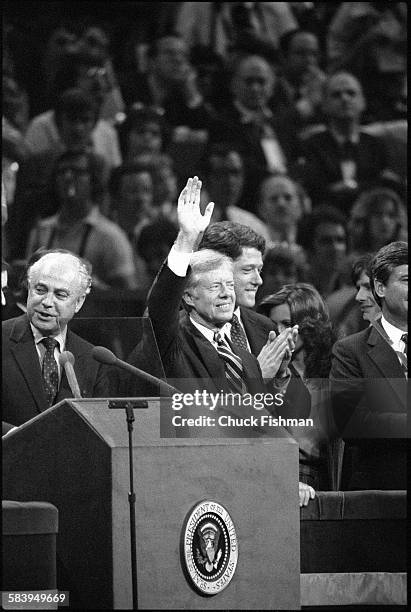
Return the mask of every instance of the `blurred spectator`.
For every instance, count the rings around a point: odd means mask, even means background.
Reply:
[[[136,249],[138,256],[144,260],[146,268],[146,274],[148,279],[147,286],[147,291],[166,258],[177,236],[178,228],[173,222],[163,217],[160,217],[155,220],[145,225],[142,229],[136,243]]]
[[[105,217],[100,213],[98,204],[101,200],[106,186],[106,168],[102,158],[92,153],[68,151],[64,153],[57,159],[52,176],[52,185],[59,208],[56,215],[39,221],[30,233],[27,251],[27,257],[40,248],[65,248],[88,260],[92,266],[94,282],[97,286],[130,289],[137,288],[133,261],[132,248],[123,230],[116,224]]]
[[[190,60],[197,74],[197,86],[206,103],[210,104],[213,109],[221,108],[226,104],[229,99],[229,90],[227,86],[226,71],[226,64],[221,55],[213,51],[211,47],[198,44],[196,44],[190,48]]]
[[[74,29],[66,24],[62,24],[52,30],[46,42],[45,50],[42,57],[41,68],[44,81],[44,92],[40,94],[44,99],[45,108],[49,108],[50,104],[50,99],[53,93],[55,78],[63,63],[66,57],[78,52],[79,48],[79,42],[77,34],[73,31]]]
[[[263,280],[263,285],[258,288],[256,300],[258,303],[267,295],[277,292],[285,285],[305,281],[305,269],[295,252],[291,247],[284,245],[279,245],[269,248],[265,253],[263,259],[264,263],[261,275]]]
[[[340,287],[343,283],[344,266],[347,249],[347,241],[346,222],[344,216],[336,209],[330,206],[320,206],[301,219],[297,236],[297,241],[305,250],[308,262],[307,280],[314,285],[321,295],[325,297]]]
[[[2,157],[6,157],[11,161],[22,161],[30,152],[25,136],[28,122],[29,111],[27,94],[20,87],[13,77],[3,73],[2,82]]]
[[[109,90],[106,95],[100,111],[100,118],[113,122],[115,121],[119,113],[124,112],[124,103],[118,83],[117,78],[112,60],[110,56],[110,40],[108,34],[101,26],[91,25],[82,33],[79,40],[79,44],[82,51],[95,65],[100,65],[104,68],[109,85]]]
[[[375,252],[391,242],[399,241],[407,241],[408,236],[407,227],[407,212],[402,200],[396,192],[390,189],[382,187],[376,187],[372,189],[362,192],[352,207],[348,224],[351,251],[357,254],[370,251]]]
[[[210,109],[205,105],[203,97],[199,90],[195,71],[189,60],[189,50],[184,40],[176,35],[168,35],[157,38],[150,46],[147,52],[148,58],[147,72],[136,73],[135,71],[124,74],[120,78],[121,90],[127,107],[137,102],[164,109],[166,121],[174,128],[178,126],[186,126],[195,130],[207,130],[210,120]]]
[[[124,161],[130,161],[134,160],[141,155],[154,155],[162,153],[165,149],[168,143],[168,127],[165,122],[163,109],[153,107],[147,107],[140,103],[136,103],[130,107],[123,121],[118,124],[118,132],[121,151]]]
[[[246,177],[242,155],[236,147],[229,143],[212,143],[205,152],[202,171],[204,185],[202,195],[204,202],[213,201],[215,204],[211,222],[224,221],[231,221],[246,225],[259,234],[265,231],[264,225],[257,216],[241,207],[245,204],[244,193]]]
[[[58,106],[61,100],[61,94],[70,88],[79,88],[92,98],[97,118],[91,136],[91,145],[94,152],[103,156],[110,168],[118,166],[121,162],[121,158],[116,131],[110,123],[100,117],[101,109],[112,87],[109,81],[105,67],[83,53],[79,52],[70,56],[66,56],[56,75],[54,84],[55,96],[55,102],[53,108],[33,118],[28,127],[26,135],[27,142],[34,153],[38,153],[53,147],[57,148],[62,153],[65,149],[65,145],[58,128],[56,115],[59,111]]]
[[[276,88],[281,89],[284,98],[283,105],[295,110],[295,118],[301,128],[308,124],[323,122],[322,103],[323,87],[326,76],[320,67],[320,49],[318,40],[315,34],[299,29],[295,29],[283,35],[280,40],[281,58],[281,73],[278,79]]]
[[[305,259],[304,254],[301,248],[296,242],[298,226],[298,222],[306,210],[304,200],[304,196],[299,188],[298,184],[286,175],[268,175],[262,182],[260,186],[260,194],[257,211],[260,217],[265,222],[265,231],[264,235],[268,248],[277,244],[286,245],[292,249],[302,263]]]
[[[303,184],[312,200],[313,206],[326,202],[334,205],[347,215],[360,189],[373,185],[380,179],[387,167],[386,151],[382,140],[360,130],[360,122],[365,103],[360,83],[353,75],[343,72],[337,72],[326,81],[324,96],[324,111],[327,117],[327,127],[303,139],[300,163],[300,171]]]
[[[263,57],[255,55],[240,56],[234,63],[231,81],[231,103],[219,116],[210,129],[210,142],[226,141],[235,144],[243,154],[246,166],[256,181],[254,188],[265,171],[278,172],[286,172],[289,163],[294,159],[296,152],[296,139],[295,128],[291,123],[278,121],[269,107],[269,101],[273,93],[275,77],[272,67]]]
[[[280,37],[287,31],[296,27],[297,23],[287,2],[182,2],[177,14],[175,27],[177,32],[181,35],[189,46],[199,43],[208,46],[225,58],[233,51],[240,51],[265,55],[271,59],[276,57]]]
[[[95,108],[92,98],[82,90],[72,89],[63,93],[56,106],[55,113],[55,122],[59,138],[64,146],[54,145],[40,153],[29,155],[20,166],[17,176],[15,199],[7,225],[8,246],[9,250],[8,255],[10,261],[23,258],[25,253],[27,236],[37,217],[43,217],[53,214],[57,211],[57,205],[50,193],[50,179],[54,165],[61,152],[61,148],[73,151],[88,150],[92,131],[97,120]]]
[[[342,2],[330,25],[328,37],[328,61],[330,70],[347,70],[354,73],[361,80],[367,102],[367,121],[382,121],[406,117],[406,99],[404,99],[404,81],[406,77],[407,53],[407,2]]]
[[[328,313],[327,307],[318,292],[312,285],[304,283],[286,285],[276,293],[268,296],[259,304],[257,311],[272,318],[280,334],[285,328],[299,324],[298,337],[290,366],[293,376],[293,387],[287,389],[287,398],[293,405],[309,400],[311,405],[310,416],[314,422],[314,428],[294,428],[288,428],[299,444],[299,480],[317,489],[324,490],[333,488],[335,470],[332,463],[331,448],[327,445],[332,428],[330,416],[330,401],[328,389],[328,376],[331,365],[331,351],[336,338]],[[308,390],[309,398],[305,397]]]
[[[142,228],[156,216],[156,212],[153,207],[153,182],[151,174],[146,165],[129,162],[113,170],[110,179],[110,193],[111,197],[110,212],[110,218],[118,224],[126,233],[133,245]]]

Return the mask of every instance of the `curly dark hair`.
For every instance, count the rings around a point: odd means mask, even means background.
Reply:
[[[281,290],[263,299],[256,311],[268,316],[273,306],[281,305],[285,303],[289,305],[291,316],[291,325],[299,324],[299,334],[302,340],[305,353],[305,377],[310,378],[328,378],[331,365],[331,358],[332,348],[337,338],[335,331],[329,317],[328,309],[322,298],[313,285],[306,283],[296,283],[283,286]]]

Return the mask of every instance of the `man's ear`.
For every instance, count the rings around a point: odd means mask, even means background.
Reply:
[[[86,297],[85,293],[84,295],[78,297],[76,303],[75,309],[75,313],[79,312],[79,311],[82,307],[86,298]]]
[[[374,282],[374,287],[375,291],[379,298],[384,298],[385,296],[385,286],[382,282],[375,279]]]
[[[187,305],[191,307],[192,307],[194,306],[194,302],[192,297],[188,291],[185,291],[183,295],[183,300],[185,303]]]

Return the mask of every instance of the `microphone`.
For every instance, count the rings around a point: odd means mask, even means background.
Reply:
[[[95,346],[92,350],[92,357],[99,362],[105,364],[119,367],[154,385],[158,385],[161,391],[168,396],[172,396],[174,394],[179,392],[176,388],[172,386],[160,379],[116,357],[114,353],[105,347],[99,346]]]
[[[75,359],[73,354],[69,351],[63,351],[59,356],[59,361],[60,365],[64,368],[71,391],[74,398],[81,398],[81,394],[77,379],[74,371],[74,367]]]

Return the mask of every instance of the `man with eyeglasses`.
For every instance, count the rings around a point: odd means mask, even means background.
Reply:
[[[135,289],[137,285],[132,248],[124,231],[101,213],[98,206],[106,189],[106,174],[103,160],[93,153],[79,152],[64,152],[56,162],[52,182],[52,188],[59,206],[57,214],[40,220],[30,233],[26,255],[28,257],[39,248],[65,248],[87,259],[92,265],[95,283],[103,288]]]
[[[366,105],[360,82],[351,74],[344,72],[338,72],[329,77],[324,86],[323,103],[323,111],[327,120],[326,127],[302,139],[298,171],[305,187],[313,201],[314,206],[325,202],[336,206],[346,214],[361,189],[379,180],[387,169],[388,163],[384,144],[380,139],[361,130],[361,118]]]

